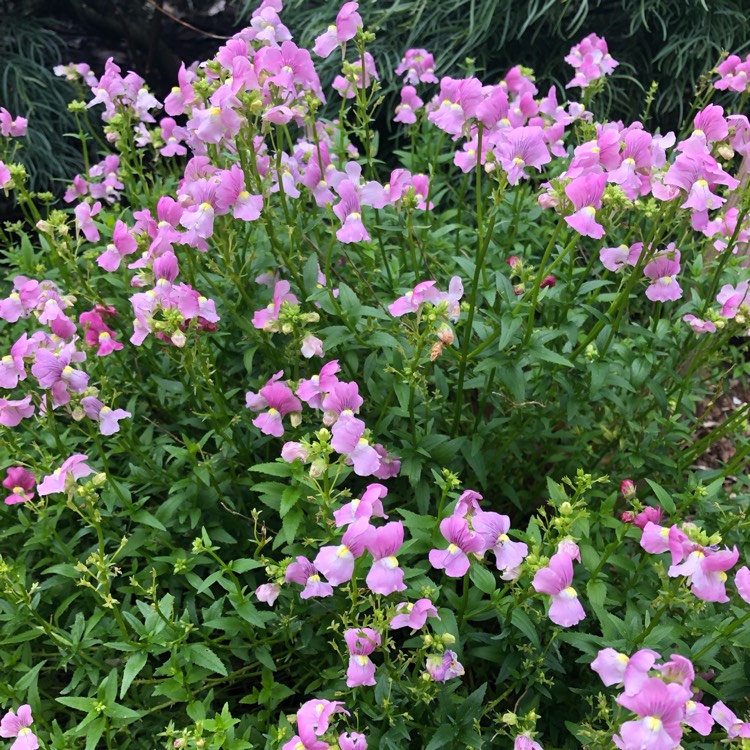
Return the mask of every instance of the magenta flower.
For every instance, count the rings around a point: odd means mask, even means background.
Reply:
[[[74,210],[77,226],[79,230],[89,242],[94,242],[98,241],[100,237],[99,232],[93,222],[92,217],[99,213],[102,204],[98,201],[92,205],[88,203],[80,203]]]
[[[662,515],[662,509],[658,506],[646,506],[643,510],[636,515],[633,521],[633,525],[643,530],[648,523],[657,524],[660,522]]]
[[[442,520],[440,524],[441,535],[450,543],[446,549],[432,549],[429,554],[430,564],[436,569],[444,569],[448,576],[457,578],[462,576],[468,572],[470,566],[469,553],[478,553],[483,550],[484,544],[482,537],[470,530],[468,522],[464,517],[453,515]]]
[[[185,64],[182,62],[178,74],[178,86],[173,87],[170,93],[165,99],[164,104],[164,108],[167,114],[172,116],[176,116],[184,114],[187,107],[193,103],[195,97],[191,81],[194,79],[194,74],[186,70]]]
[[[2,483],[5,488],[9,490],[11,494],[6,497],[4,501],[6,505],[11,505],[31,500],[35,495],[32,491],[36,484],[35,476],[23,467],[9,467],[6,472],[6,476]]]
[[[644,275],[652,281],[646,290],[646,297],[652,301],[674,301],[682,297],[682,290],[675,276],[680,272],[680,251],[674,248],[674,243],[670,243],[666,250],[656,254],[644,269]]]
[[[597,672],[605,686],[624,685],[626,695],[633,695],[637,694],[648,677],[648,673],[660,656],[657,652],[647,649],[638,650],[631,658],[610,648],[601,649],[596,658],[590,665],[593,671]]]
[[[340,416],[351,416],[357,413],[364,402],[358,391],[358,385],[353,382],[349,383],[336,381],[332,385],[331,389],[323,400],[321,405],[325,412],[324,417],[324,423],[331,426]]]
[[[371,628],[347,629],[344,635],[350,654],[346,683],[348,687],[367,686],[372,686],[376,684],[375,675],[376,667],[369,657],[381,643],[381,636]]]
[[[462,676],[465,672],[463,665],[458,660],[457,654],[451,650],[447,650],[442,654],[432,655],[426,658],[426,669],[432,679],[437,682],[444,682],[450,679]]]
[[[40,496],[44,496],[65,491],[67,486],[72,484],[79,479],[94,473],[94,470],[85,463],[88,459],[87,455],[75,454],[66,459],[61,466],[50,475],[45,476],[43,480],[37,487],[37,491]]]
[[[349,414],[342,414],[335,423],[332,429],[331,447],[338,453],[346,457],[346,464],[353,466],[354,472],[359,476],[371,476],[380,468],[380,455],[364,436],[366,427],[364,422]]]
[[[402,521],[388,523],[383,527],[374,529],[367,542],[367,549],[372,554],[374,562],[366,578],[366,584],[371,591],[385,596],[395,592],[405,590],[406,586],[403,581],[404,572],[399,566],[396,555],[403,543],[404,531]]]
[[[301,343],[300,351],[303,356],[308,359],[314,356],[324,357],[323,341],[317,337],[311,334],[307,334],[303,339]]]
[[[413,86],[407,85],[402,88],[400,95],[401,99],[400,104],[396,106],[395,112],[394,121],[406,124],[412,124],[416,122],[416,111],[420,109],[424,106],[423,100],[417,95],[416,90]]]
[[[278,320],[282,303],[286,303],[291,305],[298,304],[298,300],[294,294],[290,293],[290,283],[284,279],[275,283],[272,302],[268,304],[266,308],[256,311],[253,316],[253,327],[271,332],[278,330],[276,324]]]
[[[573,578],[573,566],[571,558],[564,553],[557,553],[549,560],[549,566],[538,570],[535,574],[532,584],[536,592],[552,595],[552,601],[549,612],[549,617],[554,623],[564,627],[569,627],[576,624],[585,618],[585,612],[578,598],[577,593],[571,585]]]
[[[373,446],[380,459],[380,466],[372,475],[378,479],[385,480],[398,476],[400,472],[401,466],[400,458],[386,450],[382,445],[378,443]]]
[[[714,88],[721,90],[729,90],[738,93],[744,93],[748,88],[748,81],[750,77],[750,55],[748,55],[744,61],[738,56],[733,54],[729,56],[717,66],[717,71],[721,77],[714,84]]]
[[[354,499],[334,512],[334,517],[337,527],[351,524],[361,518],[369,519],[374,516],[387,519],[381,499],[387,495],[387,489],[383,484],[373,483],[368,485],[365,491],[360,499]]]
[[[660,526],[653,522],[649,521],[644,525],[640,543],[641,547],[646,551],[652,554],[660,554],[670,550],[669,538],[670,534],[670,528]]]
[[[117,220],[113,233],[112,243],[108,244],[104,252],[97,259],[97,264],[103,269],[111,272],[118,269],[123,258],[133,253],[137,250],[138,246],[137,240],[132,236],[126,224],[120,220]]]
[[[99,432],[103,435],[108,436],[120,431],[119,420],[133,416],[130,412],[122,409],[112,409],[103,404],[99,399],[93,396],[81,398],[81,405],[89,418],[99,423]]]
[[[350,715],[343,707],[343,703],[336,701],[330,701],[322,699],[314,699],[304,703],[297,713],[297,728],[303,747],[309,750],[325,750],[329,745],[318,741],[318,737],[323,736],[328,730],[331,717],[336,713],[341,712]]]
[[[374,530],[367,519],[363,518],[353,523],[344,534],[340,546],[324,546],[319,552],[314,562],[315,568],[323,574],[334,587],[351,580],[354,570],[355,559],[361,556],[364,552]]]
[[[406,611],[393,617],[389,626],[393,629],[408,627],[413,631],[419,630],[425,625],[428,618],[434,618],[441,619],[434,605],[429,599],[423,598],[413,603],[407,602],[398,603],[397,608],[397,612]]]
[[[552,160],[544,140],[544,133],[541,127],[535,126],[523,126],[504,133],[504,138],[495,149],[496,155],[503,168],[507,172],[508,182],[512,185],[516,185],[522,177],[528,177],[525,168],[533,167],[540,171],[542,166]]]
[[[359,6],[357,2],[346,2],[338,12],[335,25],[329,26],[325,33],[316,38],[313,52],[323,58],[327,58],[336,47],[354,38],[358,28],[363,26],[362,20],[357,11]]]
[[[354,81],[351,81],[349,76],[345,77],[341,75],[336,76],[331,85],[344,99],[353,99],[357,90],[364,88],[368,88],[373,80],[379,80],[379,76],[376,68],[374,59],[369,52],[364,52],[364,78],[363,80],[362,61],[361,57],[350,63]]]
[[[341,369],[337,359],[325,364],[321,369],[320,373],[309,378],[300,380],[296,393],[299,399],[315,409],[322,409],[323,399],[326,394],[330,393],[339,382],[336,375]]]
[[[85,332],[85,343],[92,347],[97,347],[96,356],[106,356],[123,348],[123,344],[115,340],[116,333],[105,324],[101,314],[96,309],[91,311],[83,313],[79,316],[79,321]]]
[[[337,230],[336,235],[340,242],[347,244],[352,242],[369,241],[370,237],[363,223],[359,196],[356,188],[349,180],[345,180],[336,187],[341,200],[333,208],[335,214],[342,221],[342,226]]]
[[[33,721],[31,708],[27,703],[19,707],[17,715],[11,708],[0,721],[0,737],[9,738],[16,738],[15,742],[11,745],[9,750],[36,750],[39,746],[38,740],[36,736],[30,728]]]
[[[418,48],[407,50],[399,65],[395,70],[396,75],[403,75],[406,82],[415,85],[419,83],[438,83],[438,80],[434,73],[435,64],[433,55],[424,49]]]
[[[599,239],[605,234],[603,226],[597,223],[595,214],[597,208],[601,208],[602,198],[607,179],[604,174],[589,173],[574,179],[565,186],[565,193],[573,204],[575,211],[572,215],[565,217],[565,222],[583,236],[587,236],[595,239]]]
[[[219,183],[216,189],[216,207],[218,212],[222,214],[228,213],[231,208],[233,217],[245,221],[255,221],[260,217],[263,206],[263,197],[259,195],[252,195],[246,190],[245,177],[242,168],[236,164],[228,170],[218,171],[217,176]]]
[[[467,121],[475,116],[477,109],[483,98],[481,82],[477,78],[457,79],[443,77],[440,82],[440,91],[430,106],[431,110],[428,119],[439,128],[449,134],[455,136],[461,135]]]
[[[728,319],[732,319],[736,317],[741,308],[750,304],[750,284],[746,281],[742,281],[735,286],[729,284],[723,285],[716,298],[717,302],[722,305],[721,316]]]
[[[695,678],[695,672],[694,667],[690,659],[677,654],[672,654],[669,661],[655,667],[661,673],[661,679],[668,683],[676,682],[680,684],[689,690]]]
[[[314,565],[305,556],[298,556],[295,561],[288,566],[285,575],[285,579],[287,583],[294,582],[305,586],[300,596],[303,599],[332,596],[333,592],[333,587],[329,583],[322,581],[318,571]]]
[[[30,394],[22,399],[14,400],[10,400],[0,397],[0,425],[8,427],[15,427],[24,419],[29,418],[35,413],[35,407],[31,402],[32,398]]]
[[[741,721],[722,701],[717,701],[711,709],[711,715],[714,720],[727,731],[727,734],[730,739],[741,738],[750,738],[750,723]]]
[[[528,546],[524,543],[511,541],[507,534],[510,528],[510,520],[507,516],[498,514],[494,512],[480,512],[473,516],[472,525],[474,530],[482,540],[485,551],[493,550],[495,556],[497,570],[504,570],[515,569],[521,564],[528,553]]]
[[[732,549],[718,550],[696,544],[682,542],[680,552],[676,552],[676,544],[670,544],[673,556],[678,555],[678,560],[682,560],[686,553],[686,559],[680,564],[673,564],[668,571],[670,577],[685,576],[695,596],[705,601],[725,603],[729,601],[726,591],[725,583],[727,578],[726,571],[735,565],[739,557],[739,552],[736,546]]]
[[[75,369],[71,366],[76,354],[75,348],[72,344],[65,346],[59,351],[55,353],[43,348],[37,349],[31,371],[41,387],[47,389],[54,389],[59,384],[63,394],[67,388],[76,393],[83,393],[88,385],[88,376],[85,372]],[[61,392],[54,391],[56,397],[60,401]]]
[[[625,722],[620,729],[620,735],[613,738],[617,746],[623,750],[672,750],[678,746],[682,737],[681,722],[685,713],[685,704],[692,696],[690,691],[676,683],[666,684],[658,679],[650,678],[645,681],[636,695],[623,694],[617,698],[617,702],[640,717],[639,720]]]
[[[514,743],[513,750],[544,750],[541,745],[526,734],[516,736]]]
[[[412,290],[389,305],[387,310],[395,317],[399,317],[405,314],[418,311],[420,305],[426,302],[435,303],[440,294],[435,287],[437,282],[433,280],[421,282]]]
[[[690,325],[694,333],[699,335],[705,333],[715,333],[717,329],[715,324],[709,320],[703,320],[691,314],[685,314],[682,319]]]
[[[28,122],[26,118],[19,116],[14,119],[8,110],[0,106],[0,134],[4,137],[22,137],[26,135]]]
[[[20,380],[25,380],[27,376],[25,369],[25,365],[24,358],[30,355],[36,346],[36,342],[28,338],[25,332],[12,346],[9,354],[0,358],[0,387],[7,389],[11,389],[15,388]]]
[[[257,395],[249,391],[246,395],[246,407],[254,411],[263,411],[260,415],[253,420],[253,424],[260,429],[263,434],[279,437],[283,436],[284,432],[282,420],[287,414],[301,412],[303,406],[286,383],[276,382],[284,373],[280,371],[269,380],[265,386],[261,388]]]
[[[430,301],[437,307],[444,302],[447,306],[447,319],[457,322],[460,316],[460,302],[464,293],[464,289],[461,277],[455,276],[450,279],[448,292],[440,292],[436,294],[434,300]]]
[[[565,61],[575,68],[575,77],[566,84],[566,88],[577,87],[586,88],[592,81],[609,74],[620,64],[612,58],[608,51],[606,40],[592,32],[578,44],[572,47],[569,54],[565,57]]]

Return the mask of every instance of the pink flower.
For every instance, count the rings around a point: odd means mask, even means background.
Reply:
[[[641,750],[645,748],[652,750],[672,750],[678,746],[682,737],[681,722],[684,716],[686,702],[691,699],[691,692],[677,683],[666,684],[658,679],[650,678],[645,681],[636,695],[623,694],[617,698],[617,702],[640,717],[640,720],[624,722],[620,730],[620,735],[613,738],[617,746],[623,750]]]
[[[105,251],[97,259],[97,264],[103,269],[111,272],[118,269],[123,258],[135,252],[138,246],[137,240],[132,236],[126,224],[120,220],[117,220],[113,233],[112,243],[108,244]]]
[[[750,76],[750,54],[743,62],[739,56],[733,54],[729,56],[717,66],[717,71],[721,77],[714,84],[715,88],[721,90],[728,90],[739,93],[745,92],[748,88],[748,80]]]
[[[457,578],[462,576],[468,572],[470,566],[469,553],[477,553],[482,551],[484,544],[482,537],[470,530],[468,522],[464,517],[453,515],[441,521],[440,526],[441,535],[450,543],[446,550],[434,549],[429,552],[429,562],[435,569],[445,569],[446,575]]]
[[[323,58],[327,58],[338,45],[355,38],[358,28],[363,26],[362,20],[357,11],[359,6],[357,2],[346,2],[341,8],[337,16],[335,25],[329,26],[326,32],[316,38],[313,52]]]
[[[260,217],[263,206],[263,197],[259,195],[252,195],[246,189],[244,173],[239,165],[235,164],[228,170],[223,170],[217,173],[219,183],[216,189],[216,207],[219,213],[227,213],[233,208],[233,218],[245,221],[255,221]]]
[[[670,243],[666,250],[656,254],[644,269],[644,275],[652,281],[646,290],[646,297],[652,301],[674,301],[682,297],[682,290],[678,282],[674,277],[680,272],[680,251],[674,248],[674,243]]]
[[[331,717],[336,713],[341,712],[349,716],[349,712],[344,709],[342,702],[320,699],[314,699],[304,703],[297,713],[297,726],[300,740],[304,748],[311,750],[325,750],[329,745],[319,743],[317,738],[323,736],[328,730]]]
[[[430,112],[428,119],[439,128],[449,134],[457,137],[462,134],[465,126],[476,114],[478,106],[483,99],[481,82],[477,78],[457,79],[443,77],[440,82],[440,90],[430,106]]]
[[[472,490],[465,490],[458,499],[452,515],[462,516],[469,518],[483,512],[478,502],[484,498],[480,493]]]
[[[738,570],[735,577],[735,584],[739,594],[746,603],[750,604],[750,569],[746,566],[744,566]]]
[[[346,630],[344,636],[349,650],[350,656],[346,683],[348,687],[367,686],[372,686],[376,684],[375,675],[376,667],[369,657],[381,643],[381,636],[371,628],[355,628]]]
[[[331,444],[334,450],[346,457],[346,463],[353,466],[354,472],[359,476],[371,476],[380,466],[380,455],[363,435],[366,428],[365,423],[349,414],[342,414],[333,426]]]
[[[293,582],[301,584],[305,587],[299,596],[303,599],[332,596],[333,592],[333,587],[328,583],[322,581],[318,571],[314,565],[305,556],[298,556],[295,561],[288,566],[285,575],[285,579],[287,583]]]
[[[388,523],[383,527],[374,529],[367,542],[367,549],[372,554],[374,562],[366,578],[366,584],[371,591],[385,596],[395,592],[405,590],[406,586],[403,581],[404,572],[399,566],[396,554],[403,544],[404,530],[402,521]]]
[[[260,415],[253,420],[253,424],[260,429],[263,434],[279,437],[283,436],[284,432],[282,421],[283,417],[291,413],[301,412],[302,405],[286,383],[276,382],[283,374],[282,370],[269,380],[265,386],[261,388],[257,395],[249,391],[246,395],[246,407],[254,411],[263,411]]]
[[[106,356],[123,348],[123,344],[115,340],[116,333],[105,324],[101,314],[95,310],[80,314],[79,321],[85,332],[85,343],[92,347],[97,347],[96,356]]]
[[[716,602],[729,602],[726,592],[725,583],[727,576],[725,572],[735,565],[739,557],[739,552],[736,546],[732,549],[718,550],[685,541],[670,532],[670,549],[674,557],[681,561],[686,554],[686,559],[681,564],[673,564],[668,571],[670,577],[685,576],[695,596],[705,601]]]
[[[99,423],[99,430],[102,435],[109,436],[119,431],[119,420],[133,416],[130,412],[122,409],[112,409],[106,406],[96,397],[90,396],[81,399],[81,405],[89,418]]]
[[[380,459],[380,467],[372,474],[375,478],[383,480],[393,478],[399,475],[401,467],[401,461],[397,456],[389,452],[380,444],[375,444],[373,447]]]
[[[440,619],[437,610],[433,604],[429,599],[424,598],[412,603],[403,602],[397,605],[397,611],[405,610],[405,613],[395,615],[390,622],[390,627],[393,629],[408,627],[413,631],[419,630],[425,625],[428,618],[435,618]]]
[[[685,705],[685,715],[683,719],[683,723],[689,726],[703,736],[710,734],[714,721],[707,706],[693,700],[688,700]]]
[[[336,235],[340,242],[347,244],[354,242],[369,241],[370,237],[362,221],[362,217],[359,194],[355,186],[349,180],[345,180],[336,187],[341,200],[333,208],[335,214],[342,221],[342,226],[337,230]]]
[[[585,618],[585,612],[579,600],[576,592],[571,585],[573,578],[573,566],[571,558],[564,553],[557,553],[550,559],[548,567],[538,570],[535,574],[532,584],[536,592],[552,595],[552,602],[549,612],[549,617],[554,623],[565,627],[569,627],[576,624]]]
[[[514,743],[513,750],[544,750],[542,746],[537,742],[533,740],[527,735],[523,734],[516,737]]]
[[[323,343],[322,340],[311,334],[308,334],[303,338],[301,346],[301,354],[306,358],[312,358],[313,356],[324,357]]]
[[[591,663],[591,667],[600,677],[605,686],[624,685],[626,695],[633,695],[637,694],[648,677],[648,673],[660,656],[657,652],[647,649],[638,650],[631,658],[610,648],[600,650],[595,660]]]
[[[473,516],[472,525],[474,530],[482,540],[485,551],[492,550],[495,554],[497,570],[505,570],[517,568],[528,554],[528,546],[524,543],[511,541],[507,534],[510,528],[510,520],[507,516],[498,514],[494,512],[480,512]]]
[[[698,334],[709,333],[715,333],[717,329],[715,324],[711,321],[705,321],[696,317],[695,315],[689,314],[683,315],[683,321],[688,323],[691,327],[694,333]]]
[[[31,500],[35,495],[32,491],[36,484],[35,476],[23,467],[9,467],[6,472],[6,476],[2,483],[5,488],[10,490],[11,494],[6,497],[4,501],[6,505],[11,505]]]
[[[92,217],[99,213],[102,204],[98,201],[91,205],[88,203],[80,203],[74,210],[78,229],[82,232],[87,240],[91,242],[97,242],[100,238],[99,232],[93,222]]]
[[[19,116],[14,119],[8,110],[0,106],[0,134],[4,137],[21,137],[26,135],[28,122],[26,118]]]
[[[533,167],[540,171],[542,166],[552,160],[545,142],[542,128],[537,126],[524,126],[512,130],[504,134],[504,138],[494,150],[503,168],[507,172],[508,182],[512,185],[516,185],[522,177],[527,178],[528,174],[524,171],[528,167]]]
[[[573,204],[575,211],[571,216],[566,216],[565,221],[582,236],[587,236],[599,240],[604,234],[604,228],[596,222],[595,213],[597,208],[601,207],[603,193],[606,183],[606,175],[589,173],[574,179],[565,186],[565,193]]]
[[[253,327],[271,332],[276,330],[276,323],[278,320],[282,304],[287,303],[291,305],[298,304],[298,300],[294,294],[290,293],[290,283],[284,279],[275,283],[272,302],[268,304],[266,308],[256,311],[253,316]]]
[[[255,594],[259,601],[266,603],[270,606],[273,606],[280,593],[281,589],[279,585],[274,583],[266,583],[256,587]]]
[[[79,479],[94,473],[94,470],[85,463],[88,459],[87,455],[75,454],[66,459],[61,466],[50,475],[45,476],[43,480],[37,487],[38,494],[41,496],[57,493],[65,491],[67,486],[72,484]]]
[[[741,309],[743,305],[747,307],[750,303],[750,284],[746,281],[742,281],[735,286],[729,284],[723,285],[715,300],[722,305],[721,316],[728,319],[733,319]]]
[[[655,667],[660,673],[663,680],[668,683],[676,682],[680,684],[689,690],[695,678],[695,672],[694,667],[690,659],[677,654],[672,654],[669,661]]]
[[[334,360],[325,364],[321,369],[320,373],[309,378],[300,380],[296,393],[300,400],[306,403],[313,408],[318,409],[322,408],[323,400],[324,396],[332,391],[335,386],[339,383],[336,373],[340,372],[340,366],[337,360]]]
[[[368,88],[373,80],[379,80],[379,76],[376,68],[374,59],[369,52],[364,52],[364,82],[362,71],[362,59],[358,58],[350,64],[354,79],[353,83],[349,77],[346,78],[340,75],[335,77],[331,85],[343,98],[348,99],[354,98],[356,91],[363,88]]]
[[[15,742],[11,745],[9,750],[36,750],[39,746],[38,741],[36,736],[30,728],[33,721],[31,708],[27,703],[19,707],[17,715],[11,708],[0,721],[0,737],[9,738],[16,738]]]
[[[386,518],[381,498],[387,496],[387,489],[383,484],[373,483],[368,485],[360,500],[354,499],[334,512],[334,517],[337,527],[351,524],[362,517],[369,520],[372,516]]]
[[[662,516],[662,510],[660,507],[646,506],[643,510],[635,516],[633,523],[635,526],[643,530],[648,523],[658,524]]]
[[[620,270],[626,265],[635,265],[641,250],[640,243],[635,254],[633,248],[629,248],[624,244],[617,247],[609,247],[601,248],[599,252],[599,257],[604,267],[611,271],[616,272]]]
[[[35,408],[31,401],[31,395],[28,395],[22,399],[14,400],[10,400],[0,397],[0,425],[8,427],[15,427],[24,419],[29,418],[34,414]]]
[[[394,121],[406,124],[412,124],[416,122],[416,111],[424,106],[424,102],[418,96],[414,87],[407,85],[402,88],[400,104],[396,106]]]
[[[426,665],[427,671],[432,679],[437,682],[444,682],[450,679],[462,676],[465,672],[463,665],[458,660],[457,654],[451,650],[447,650],[442,654],[427,656]]]
[[[435,64],[433,55],[424,49],[418,48],[407,50],[399,65],[395,70],[396,75],[403,75],[406,82],[415,85],[420,82],[425,83],[438,83],[438,80],[434,73]]]
[[[592,32],[578,44],[572,47],[565,59],[575,70],[575,77],[566,84],[566,88],[577,87],[585,88],[593,81],[605,75],[612,73],[619,63],[612,58],[608,51],[606,40]]]
[[[326,576],[328,580],[333,586],[337,586],[350,580],[353,574],[355,559],[362,556],[374,530],[367,519],[363,518],[358,520],[349,527],[343,536],[341,545],[335,546],[324,546],[319,552],[314,562],[315,568]]]
[[[164,104],[164,108],[167,114],[173,116],[184,114],[187,107],[193,103],[195,96],[191,82],[194,78],[194,74],[186,70],[185,64],[182,62],[178,74],[178,86],[173,87],[170,93],[165,99]]]
[[[711,709],[711,715],[714,720],[727,731],[727,734],[730,739],[738,738],[750,738],[750,723],[740,721],[736,715],[721,701],[717,701]]]
[[[367,750],[367,740],[365,735],[355,732],[350,733],[345,733],[341,734],[338,740],[338,743],[340,750]]]
[[[670,528],[660,526],[649,520],[643,528],[643,532],[640,542],[641,547],[646,551],[652,554],[660,554],[670,550],[669,538],[670,534]]]
[[[435,288],[436,281],[431,280],[420,282],[413,290],[408,292],[403,296],[399,298],[388,306],[388,310],[395,318],[411,312],[417,312],[420,305],[426,302],[435,302],[440,294]]]

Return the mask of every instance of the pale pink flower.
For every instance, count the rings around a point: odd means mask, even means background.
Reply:
[[[75,454],[66,459],[61,466],[50,475],[45,476],[43,480],[37,487],[38,494],[41,496],[57,493],[65,491],[67,486],[73,484],[79,479],[94,473],[94,471],[86,462],[89,458],[85,455],[79,454]]]
[[[36,750],[39,746],[38,739],[34,733],[30,728],[33,721],[32,713],[30,705],[24,704],[19,707],[17,715],[11,708],[0,721],[0,737],[9,738],[16,738],[8,750]]]
[[[442,520],[440,524],[441,535],[450,543],[446,549],[432,549],[429,554],[430,565],[437,569],[444,569],[447,575],[451,577],[461,577],[468,572],[470,565],[468,554],[481,552],[484,546],[483,538],[469,529],[468,521],[462,517],[454,515]]]
[[[535,574],[532,584],[537,592],[551,595],[552,601],[549,612],[549,617],[554,623],[565,627],[569,627],[576,624],[585,618],[585,612],[578,598],[577,592],[571,585],[573,578],[573,566],[571,558],[566,553],[557,553],[550,559],[548,567],[539,569]]]

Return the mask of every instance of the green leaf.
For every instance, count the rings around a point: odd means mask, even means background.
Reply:
[[[453,745],[453,742],[456,736],[456,727],[450,724],[442,724],[435,732],[426,746],[424,750],[436,750],[447,745]]]
[[[566,358],[546,348],[540,344],[535,344],[529,347],[529,354],[536,359],[565,367],[572,368],[573,364]]]
[[[228,673],[226,667],[216,654],[211,649],[204,645],[200,644],[192,644],[183,652],[189,661],[193,661],[200,666],[211,671],[226,677]]]
[[[276,462],[255,464],[249,471],[256,473],[260,473],[272,476],[281,477],[290,477],[292,474],[292,465],[280,459]]]
[[[100,716],[89,724],[86,734],[86,743],[85,750],[96,750],[98,744],[105,729],[106,721],[104,717]]]
[[[650,479],[645,479],[654,492],[662,507],[670,514],[674,514],[676,511],[676,506],[670,495],[658,484]]]
[[[263,565],[260,561],[249,558],[243,558],[232,561],[230,564],[231,569],[236,573],[241,574],[257,568],[263,567]]]
[[[300,487],[287,487],[282,494],[279,511],[279,514],[283,519],[287,514],[297,503],[301,497],[302,493]]]
[[[486,594],[491,594],[496,588],[496,583],[495,576],[486,568],[479,565],[472,565],[470,571],[470,579],[476,586],[479,590]]]
[[[119,695],[121,699],[124,697],[133,680],[147,663],[147,655],[146,651],[139,651],[131,655],[128,659],[124,667],[122,681]]]
[[[607,592],[607,588],[604,582],[596,580],[589,580],[586,587],[588,599],[594,607],[602,607],[606,599]]]
[[[540,644],[539,637],[535,627],[528,616],[523,610],[516,607],[512,610],[511,623],[522,633],[535,649],[538,649]]]
[[[141,718],[142,713],[118,704],[112,704],[105,709],[104,714],[111,718],[126,721],[133,721]]]
[[[60,697],[55,700],[63,705],[77,710],[89,712],[93,709],[96,699],[84,697]]]

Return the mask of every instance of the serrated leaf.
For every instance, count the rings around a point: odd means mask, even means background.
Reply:
[[[256,464],[249,470],[254,473],[259,473],[283,478],[291,476],[292,472],[292,465],[280,459],[279,461],[275,462]]]
[[[185,651],[186,656],[200,666],[211,671],[226,677],[228,673],[226,668],[222,661],[211,649],[204,645],[200,644],[191,644]]]

